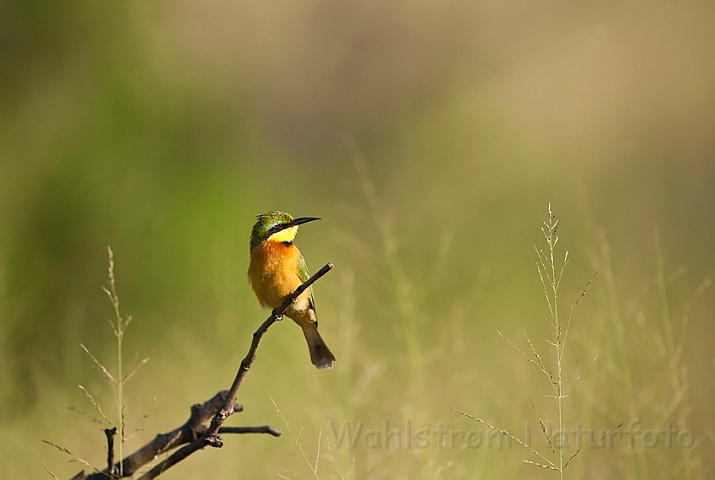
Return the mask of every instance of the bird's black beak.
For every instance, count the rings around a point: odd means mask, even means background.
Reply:
[[[286,227],[291,227],[299,225],[318,220],[321,220],[321,218],[313,217],[300,217],[302,218],[297,218],[295,219],[291,222],[286,225]]]

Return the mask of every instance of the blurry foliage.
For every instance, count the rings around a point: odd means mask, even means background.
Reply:
[[[448,407],[512,414],[499,424],[518,423],[530,415],[527,391],[535,388],[500,343],[494,328],[544,338],[544,311],[530,247],[538,241],[538,223],[549,200],[562,218],[561,237],[569,243],[574,283],[562,286],[564,297],[573,298],[601,261],[602,232],[606,233],[634,382],[643,409],[662,369],[639,321],[659,306],[652,228],[658,224],[667,279],[684,264],[689,270],[666,288],[675,319],[701,281],[715,272],[715,125],[712,2],[583,5],[560,1],[529,3],[302,2],[298,4],[268,2],[0,1],[0,363],[0,428],[1,470],[15,476],[43,476],[38,459],[54,462],[38,439],[51,437],[59,444],[81,441],[78,456],[98,459],[100,431],[64,409],[86,401],[73,384],[102,389],[78,344],[82,341],[96,353],[110,348],[106,321],[111,317],[102,292],[107,244],[115,250],[121,308],[135,319],[124,347],[127,354],[153,357],[127,393],[128,423],[151,411],[142,435],[165,430],[233,377],[232,363],[263,316],[246,282],[247,238],[255,214],[274,208],[325,219],[302,229],[297,241],[312,269],[331,260],[337,274],[315,289],[322,332],[342,344],[335,370],[318,375],[309,367],[298,331],[285,323],[267,338],[242,393],[246,422],[271,418],[273,396],[286,417],[326,444],[327,421],[362,420],[378,428],[384,417],[400,423],[406,418],[458,424]],[[518,457],[506,465],[479,451],[324,451],[346,478],[404,478],[448,476],[516,477],[522,472]],[[706,294],[690,310],[682,362],[689,370],[690,425],[713,425],[713,296]],[[215,478],[234,478],[236,461],[249,477],[266,477],[293,465],[269,440],[240,441],[238,460],[224,452]],[[397,245],[389,258],[344,141],[345,131],[354,135]],[[585,357],[611,336],[613,292],[596,283],[582,314],[595,330],[581,339]],[[574,406],[596,423],[624,411],[613,384],[605,394]],[[601,470],[582,467],[590,479],[633,473],[614,451],[597,453]],[[405,297],[416,311],[414,339],[405,338]],[[389,266],[397,262],[408,293],[398,291]],[[695,432],[711,453],[713,432],[702,426]],[[207,457],[185,467],[186,477],[206,466]],[[422,348],[421,361],[408,352],[407,341]],[[601,376],[583,382],[597,396]],[[421,388],[409,372],[423,376]]]

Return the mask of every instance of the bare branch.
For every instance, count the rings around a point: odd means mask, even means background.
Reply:
[[[179,446],[190,442],[200,437],[206,430],[206,424],[220,408],[228,392],[223,390],[202,404],[196,404],[191,407],[191,413],[187,422],[179,428],[164,434],[159,434],[150,442],[134,453],[123,460],[123,476],[131,476],[141,467],[152,461],[159,455]],[[109,478],[109,469],[90,475],[81,472],[72,479],[88,479],[97,480]],[[236,405],[233,410],[242,411],[242,405]],[[113,467],[116,473],[119,467],[118,463]]]
[[[221,447],[223,444],[220,435],[224,433],[239,434],[256,433],[267,434],[277,437],[282,433],[270,426],[242,427],[222,427],[223,422],[231,415],[242,410],[242,406],[234,403],[239,387],[257,355],[257,348],[264,334],[271,325],[282,318],[288,308],[304,291],[333,268],[333,264],[328,263],[288,296],[282,305],[274,310],[255,332],[247,355],[242,361],[230,390],[217,393],[213,398],[204,403],[192,406],[190,419],[183,426],[165,434],[157,435],[154,440],[144,446],[136,452],[122,460],[122,473],[125,478],[131,476],[141,467],[152,461],[159,455],[167,452],[181,445],[183,446],[138,479],[147,480],[153,479],[197,451],[207,446]],[[84,471],[77,474],[72,480],[105,480],[109,475],[109,470],[88,475]],[[213,419],[209,426],[204,425],[209,419]],[[119,467],[117,463],[114,467],[119,472]]]

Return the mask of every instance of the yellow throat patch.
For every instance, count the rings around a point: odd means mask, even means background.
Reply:
[[[293,227],[287,228],[271,235],[268,239],[269,241],[282,242],[291,242],[295,239],[298,229],[298,225]]]

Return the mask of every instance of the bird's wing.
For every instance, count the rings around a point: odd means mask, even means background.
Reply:
[[[307,265],[305,261],[303,256],[301,255],[300,259],[299,270],[299,275],[302,281],[303,282],[307,281],[310,276]],[[312,287],[310,287],[310,307],[315,310],[314,300]]]

